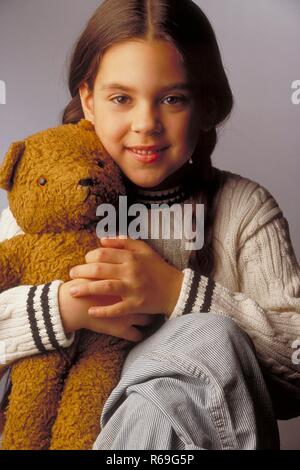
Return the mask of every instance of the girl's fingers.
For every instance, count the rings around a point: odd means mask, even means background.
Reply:
[[[144,336],[144,333],[140,331],[136,328],[134,326],[125,324],[126,325],[120,325],[119,317],[114,319],[109,319],[111,327],[107,328],[106,334],[107,334],[130,341],[137,342],[142,340]],[[100,319],[91,319],[92,331],[103,333],[103,324],[99,323]]]
[[[106,247],[108,248],[99,248],[89,251],[85,256],[86,263],[107,263],[120,264],[126,261],[127,257],[127,250],[120,249],[116,248],[112,248]]]
[[[120,317],[132,313],[131,307],[128,302],[129,301],[124,300],[123,301],[115,303],[115,304],[107,306],[96,306],[89,308],[88,312],[92,317],[99,318],[107,318]]]
[[[96,262],[94,263],[90,263],[76,266],[71,269],[69,274],[72,279],[80,278],[93,279],[120,279],[121,275],[121,269],[120,265],[114,264]]]
[[[131,327],[124,332],[124,335],[121,335],[125,338],[124,339],[134,342],[138,342],[142,340],[144,336],[144,333],[139,331],[137,328]]]
[[[143,326],[148,325],[153,322],[153,316],[148,314],[134,314],[127,317],[131,317],[126,320],[131,323],[133,325],[139,325]],[[110,319],[113,320],[113,319],[114,318]]]
[[[94,295],[98,296],[103,295],[117,295],[121,297],[125,295],[126,291],[125,287],[122,281],[109,279],[109,280],[92,281],[87,283],[78,285],[70,288],[70,292],[74,297],[78,297]]]

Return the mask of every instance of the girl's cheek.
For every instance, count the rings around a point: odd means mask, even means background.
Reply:
[[[131,136],[129,136],[129,132],[130,128],[123,124],[125,123],[117,122],[113,122],[107,134],[108,135],[111,142],[114,146],[122,147],[131,140]]]

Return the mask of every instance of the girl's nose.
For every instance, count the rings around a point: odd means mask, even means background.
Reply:
[[[133,117],[132,122],[132,129],[134,132],[145,133],[161,132],[163,127],[161,121],[159,117],[155,111],[149,107],[137,110]]]

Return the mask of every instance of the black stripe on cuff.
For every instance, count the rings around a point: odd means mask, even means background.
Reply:
[[[55,333],[53,327],[51,320],[49,304],[49,292],[51,283],[46,283],[43,287],[41,295],[41,304],[43,317],[47,333],[51,344],[54,349],[60,349],[60,346],[56,339]]]
[[[208,279],[208,281],[205,293],[204,300],[203,304],[200,310],[200,312],[209,312],[211,307],[212,300],[213,294],[215,287],[216,284],[214,280]]]
[[[197,297],[197,293],[199,284],[201,279],[201,275],[199,271],[193,271],[194,274],[190,291],[187,301],[182,314],[183,315],[190,313],[191,313],[195,300]]]
[[[46,352],[47,351],[42,342],[37,324],[36,313],[35,315],[34,304],[34,297],[37,287],[38,286],[32,286],[29,291],[28,293],[27,302],[27,310],[29,321],[30,327],[32,334],[33,340],[37,349],[42,353]]]

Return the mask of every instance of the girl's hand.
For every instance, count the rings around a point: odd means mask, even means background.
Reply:
[[[120,296],[122,300],[111,305],[103,306],[96,306],[89,310],[89,314],[98,317],[118,317],[125,315],[138,313],[157,314],[161,313],[170,316],[176,304],[181,288],[183,277],[183,273],[162,259],[159,254],[143,241],[119,237],[113,238],[101,239],[101,247],[86,253],[86,264],[73,267],[70,273],[70,278],[86,278],[92,281],[77,287],[76,291],[70,290],[71,294],[77,297],[96,295],[113,295]]]
[[[71,287],[75,287],[82,286],[90,282],[85,279],[76,279],[64,283],[60,285],[58,293],[58,298],[60,313],[64,330],[66,334],[84,328],[95,332],[109,335],[135,342],[141,341],[144,337],[147,331],[141,331],[135,327],[150,325],[153,321],[153,316],[149,315],[142,315],[134,314],[121,317],[111,318],[94,318],[87,314],[88,308],[97,302],[101,305],[110,305],[113,301],[113,297],[94,296],[79,298],[74,298],[69,292]],[[120,298],[115,298],[114,301],[118,300]]]

